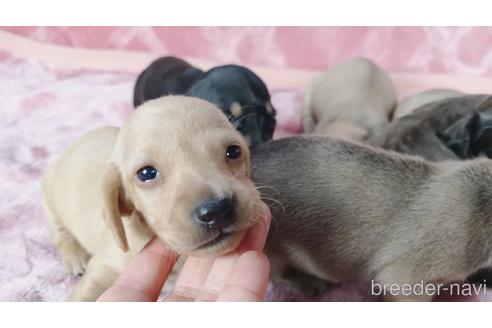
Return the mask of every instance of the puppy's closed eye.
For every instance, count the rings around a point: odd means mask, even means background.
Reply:
[[[152,166],[144,166],[138,170],[136,175],[139,180],[143,182],[147,182],[152,180],[156,178],[158,175],[158,173],[157,169]]]

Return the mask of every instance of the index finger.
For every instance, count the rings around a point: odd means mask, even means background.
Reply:
[[[269,229],[271,222],[271,212],[268,206],[263,202],[260,203],[261,209],[261,214],[259,218],[257,223],[248,231],[244,239],[238,247],[235,252],[240,254],[250,250],[255,250],[261,252],[263,251],[266,241]]]
[[[155,238],[136,255],[131,261],[128,266],[111,287],[102,294],[97,301],[156,301],[164,284],[168,277],[174,265],[177,258],[176,253],[167,248],[163,242],[159,239]]]
[[[260,216],[258,220],[254,225],[247,233],[245,237],[238,247],[233,253],[224,255],[217,258],[203,258],[188,257],[175,285],[173,292],[165,301],[173,301],[192,300],[202,294],[206,289],[207,299],[214,299],[213,294],[218,294],[223,289],[227,282],[225,276],[229,275],[235,266],[236,261],[241,254],[251,250],[255,251],[262,252],[266,241],[271,220],[271,214],[267,205],[262,202]]]

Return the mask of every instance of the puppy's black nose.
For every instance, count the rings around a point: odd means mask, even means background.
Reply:
[[[221,229],[227,226],[232,223],[233,219],[234,211],[233,203],[229,198],[225,198],[218,200],[214,200],[208,201],[202,204],[195,209],[195,215],[199,223],[204,225],[210,229]]]

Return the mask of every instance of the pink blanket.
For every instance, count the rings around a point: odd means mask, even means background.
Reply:
[[[46,167],[62,153],[65,148],[87,131],[106,125],[120,126],[132,108],[130,100],[136,75],[127,73],[107,73],[83,71],[59,71],[50,69],[39,64],[14,59],[4,53],[0,53],[0,95],[3,101],[0,113],[0,256],[0,300],[46,301],[63,300],[77,279],[68,276],[62,268],[59,256],[51,243],[47,221],[42,206],[41,179]],[[299,92],[278,90],[273,92],[273,104],[281,110],[278,117],[281,126],[276,133],[276,137],[297,133],[301,130],[298,112],[301,96]]]
[[[59,301],[64,299],[77,279],[69,277],[63,270],[59,256],[51,242],[46,218],[43,210],[40,187],[42,174],[48,165],[61,154],[66,147],[84,133],[95,128],[108,125],[120,126],[131,109],[131,96],[136,73],[112,72],[93,70],[50,68],[36,61],[21,60],[5,52],[0,52],[0,95],[2,100],[0,114],[0,300],[21,301]],[[270,71],[264,70],[265,78],[272,88],[273,103],[278,111],[278,125],[275,138],[301,132],[300,109],[303,93],[297,89],[284,89],[286,83]],[[457,82],[451,78],[441,77],[432,77],[421,79],[403,76],[395,80],[402,94],[432,86],[455,86]],[[355,286],[346,285],[332,288],[325,293],[311,300],[322,300],[355,301],[376,299]],[[270,284],[268,294],[268,300],[307,300],[303,296],[282,285]],[[480,79],[467,84],[463,83],[462,91],[480,91],[490,87],[490,83],[485,87]],[[306,80],[309,75],[291,72],[293,80],[296,74]],[[492,300],[492,292],[482,300]]]

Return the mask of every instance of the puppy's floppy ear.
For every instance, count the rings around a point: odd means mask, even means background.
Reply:
[[[122,201],[122,184],[120,172],[114,163],[109,163],[106,168],[103,180],[102,194],[103,202],[103,216],[107,226],[111,231],[116,242],[120,249],[127,253],[129,248],[125,231],[122,220],[120,209],[123,205],[119,203]]]

